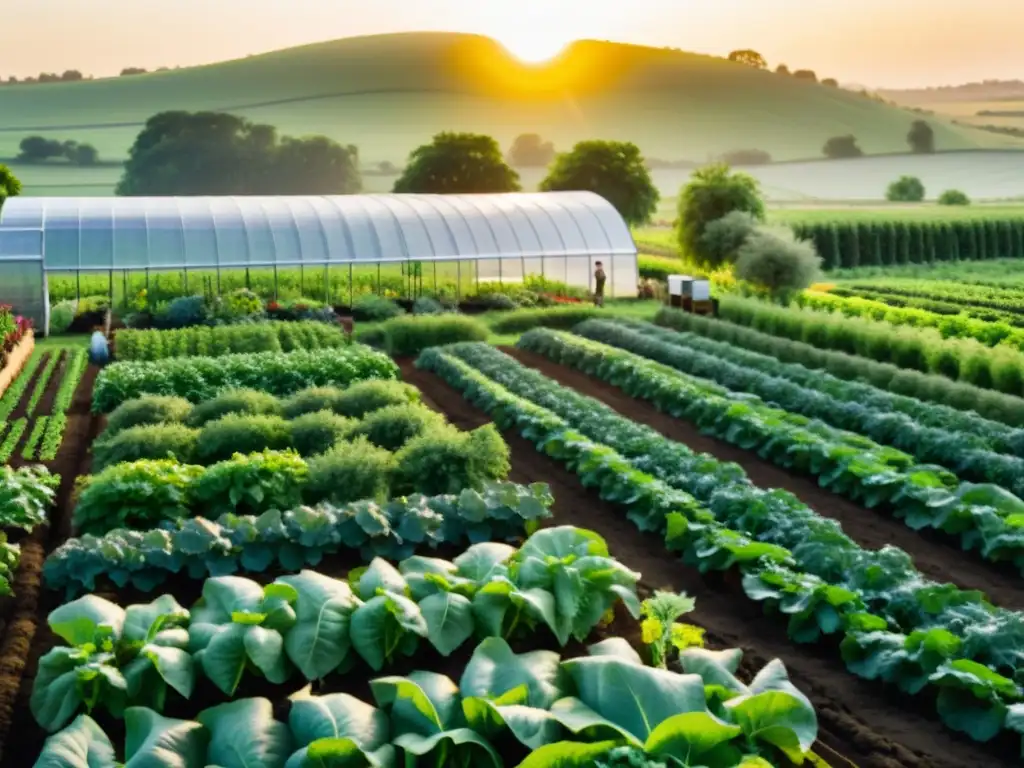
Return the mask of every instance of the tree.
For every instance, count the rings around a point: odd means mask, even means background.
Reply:
[[[939,205],[952,206],[965,206],[970,205],[970,199],[964,192],[954,189],[944,191],[939,197],[937,201]]]
[[[827,157],[833,159],[837,159],[861,157],[864,154],[857,144],[856,136],[851,135],[833,137],[828,139],[823,148],[823,154]]]
[[[67,70],[61,75],[60,80],[62,81],[69,82],[80,81],[84,79],[82,73],[77,70]]]
[[[237,116],[223,113],[171,111],[157,114],[150,118],[130,149],[124,172],[115,192],[120,195],[207,195],[342,194],[358,190],[361,186],[353,147],[343,147],[324,137],[278,140],[275,129],[267,125],[255,124]]]
[[[817,82],[817,78],[816,74],[813,70],[801,69],[793,72],[793,77],[797,79],[813,82]]]
[[[683,253],[702,263],[709,263],[710,259],[701,244],[701,239],[710,223],[734,211],[745,211],[759,221],[764,219],[764,205],[757,180],[747,174],[734,172],[725,164],[714,164],[696,170],[687,184],[681,189],[678,202],[677,238]]]
[[[759,226],[740,249],[734,271],[735,276],[768,292],[774,299],[787,300],[794,294],[807,288],[821,277],[821,259],[811,242],[797,239],[790,228],[779,226]]]
[[[891,183],[888,188],[886,194],[886,199],[892,202],[920,202],[924,200],[925,194],[925,189],[923,184],[917,177],[907,176],[903,176]]]
[[[146,74],[147,72],[146,68],[136,67],[127,67],[122,69],[119,76],[129,76],[142,74]]]
[[[95,165],[99,158],[98,150],[92,145],[87,143],[79,144],[72,142],[68,142],[69,146],[65,146],[65,155],[71,163],[81,166],[88,166]]]
[[[528,133],[517,136],[509,150],[507,162],[514,167],[548,167],[554,159],[556,153],[553,143],[549,141],[543,141],[541,135],[534,133]]]
[[[791,74],[789,69],[787,65],[781,62],[776,68],[775,73],[781,75],[788,76]]]
[[[930,154],[935,152],[935,139],[934,132],[930,125],[925,121],[920,119],[913,122],[907,136],[907,141],[913,153],[926,154]]]
[[[23,138],[19,145],[19,159],[28,162],[40,162],[51,158],[64,156],[65,148],[62,142],[35,135]]]
[[[758,220],[748,212],[736,210],[708,223],[698,243],[706,265],[713,267],[735,262],[740,249],[758,225]]]
[[[442,132],[434,136],[431,143],[416,148],[411,154],[407,164],[393,188],[394,193],[433,193],[442,194],[515,192],[520,190],[519,175],[504,160],[497,142],[491,136],[469,133]]]
[[[22,186],[20,181],[6,165],[0,164],[0,206],[2,206],[5,200],[9,197],[18,196],[22,190]]]
[[[763,56],[756,51],[749,49],[733,50],[728,56],[728,60],[738,63],[753,67],[757,69],[767,69],[767,63]]]
[[[547,176],[540,184],[541,191],[591,191],[603,197],[611,203],[628,224],[637,225],[648,222],[656,210],[660,195],[650,176],[638,147],[628,142],[592,140],[577,143],[571,152],[558,154]]]
[[[838,81],[834,78],[825,78],[820,81],[822,85],[831,87],[838,88]]]

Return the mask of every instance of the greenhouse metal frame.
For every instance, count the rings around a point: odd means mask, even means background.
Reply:
[[[78,296],[83,275],[107,274],[107,289],[113,297],[116,272],[127,282],[129,274],[171,272],[183,273],[187,291],[189,273],[213,273],[219,292],[222,273],[273,269],[276,299],[278,269],[323,270],[327,302],[352,297],[354,269],[376,268],[379,290],[381,270],[401,265],[401,275],[421,281],[432,264],[436,282],[438,265],[455,270],[455,290],[460,293],[468,263],[470,281],[519,282],[531,274],[592,291],[595,262],[602,261],[607,272],[609,297],[637,295],[637,249],[625,221],[605,199],[588,191],[478,195],[365,195],[254,197],[203,197],[9,198],[0,211],[0,299],[47,323],[49,306],[48,276],[75,274]],[[348,270],[349,297],[330,296],[331,270]]]

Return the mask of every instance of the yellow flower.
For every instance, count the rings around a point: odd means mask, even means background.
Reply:
[[[681,623],[675,623],[672,627],[671,641],[674,647],[681,651],[691,647],[703,647],[705,630],[697,626]]]
[[[663,625],[657,618],[647,618],[641,623],[642,639],[644,643],[649,645],[657,642],[662,638],[663,632]]]

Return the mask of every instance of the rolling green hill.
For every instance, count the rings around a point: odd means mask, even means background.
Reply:
[[[577,42],[555,61],[537,68],[521,64],[492,39],[444,32],[360,37],[300,47],[207,66],[104,80],[0,88],[0,157],[14,157],[19,141],[28,134],[93,143],[105,160],[122,160],[144,121],[153,113],[169,109],[230,111],[294,135],[321,134],[358,146],[365,167],[385,160],[401,165],[410,150],[440,130],[469,130],[493,134],[506,148],[519,132],[538,131],[562,150],[583,137],[634,140],[649,158],[702,161],[720,153],[741,148],[765,149],[777,160],[817,157],[826,138],[852,132],[868,154],[906,151],[905,134],[915,114],[841,90],[760,71],[722,59],[670,50],[591,41]],[[29,194],[100,194],[108,180],[112,187],[118,168],[17,167]],[[978,131],[933,119],[939,150],[1021,147],[1024,141]]]

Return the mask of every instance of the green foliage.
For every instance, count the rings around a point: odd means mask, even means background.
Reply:
[[[434,135],[432,142],[414,149],[401,175],[394,184],[393,193],[465,194],[470,193],[499,193],[520,191],[519,175],[505,162],[498,144],[493,138],[482,134],[444,132]]]
[[[507,162],[511,167],[548,167],[555,158],[555,149],[553,143],[549,141],[544,141],[540,135],[535,133],[519,134],[514,140],[508,153]]]
[[[706,266],[713,269],[735,262],[740,250],[758,226],[757,220],[750,214],[744,211],[733,211],[720,218],[708,223],[699,242],[700,250],[704,257]]]
[[[684,265],[681,260],[643,254],[639,254],[638,259],[638,274],[641,279],[650,279],[665,283],[669,275],[682,273]]]
[[[47,521],[47,512],[55,503],[57,489],[60,483],[60,476],[51,474],[44,466],[27,466],[17,469],[5,465],[0,470],[0,528],[7,530],[17,528],[30,532],[37,526]]]
[[[123,175],[115,190],[118,195],[137,196],[347,194],[358,192],[361,187],[356,147],[344,147],[322,136],[299,139],[284,137],[279,141],[274,127],[254,124],[243,118],[227,113],[168,111],[150,117],[129,151]]]
[[[590,191],[606,199],[629,225],[636,226],[647,223],[656,211],[660,195],[652,180],[639,149],[635,144],[629,142],[591,140],[578,142],[570,152],[559,154],[538,188],[542,191]]]
[[[886,199],[892,202],[920,202],[924,200],[925,194],[925,189],[923,184],[917,177],[909,176],[901,176],[899,179],[891,183],[887,189],[886,194]]]
[[[420,296],[413,302],[412,313],[415,315],[431,315],[443,313],[444,308],[440,301],[428,296]]]
[[[358,439],[353,441],[340,443],[324,454],[311,458],[308,463],[310,472],[308,483],[304,491],[304,497],[310,504],[326,500],[337,505],[366,499],[382,502],[389,497],[390,478],[394,463],[392,453],[376,446],[365,439]]]
[[[912,152],[918,154],[930,154],[936,152],[934,130],[926,121],[918,119],[913,122],[907,136],[907,142]]]
[[[365,437],[373,444],[390,451],[396,451],[414,437],[427,432],[432,432],[445,426],[446,421],[443,415],[420,403],[408,403],[397,405],[389,405],[369,413],[349,432],[350,438]]]
[[[49,321],[49,330],[51,334],[62,334],[66,332],[74,320],[75,316],[75,306],[73,301],[59,301],[51,307]]]
[[[708,225],[734,211],[746,212],[759,221],[764,221],[765,211],[758,182],[748,174],[730,172],[730,168],[722,163],[697,169],[679,194],[677,235],[682,253],[701,263],[707,263],[710,255],[703,250],[702,239]]]
[[[200,431],[177,423],[164,423],[160,424],[145,424],[121,430],[110,436],[105,433],[102,438],[93,443],[93,471],[97,472],[123,462],[130,462],[145,459],[165,459],[170,458],[182,463],[189,463],[197,458],[197,444],[201,437]]]
[[[730,52],[728,56],[728,60],[734,62],[750,66],[756,69],[767,69],[767,63],[763,56],[755,50],[749,49],[742,49]]]
[[[950,189],[941,193],[937,200],[938,205],[951,206],[965,206],[970,205],[970,198],[962,191],[955,189]]]
[[[392,494],[422,493],[427,494],[454,493],[464,488],[480,489],[489,481],[506,479],[510,470],[510,454],[508,446],[492,423],[467,433],[458,431],[452,428],[434,429],[411,439],[394,455],[394,469],[392,475]]]
[[[192,407],[185,422],[194,427],[200,427],[230,414],[247,415],[281,415],[282,406],[279,400],[269,393],[253,389],[231,389],[221,393]]]
[[[285,511],[299,506],[302,501],[301,492],[309,474],[306,462],[293,451],[265,451],[244,455],[237,452],[232,458],[209,467],[191,484],[189,496],[193,511],[211,520],[228,513],[236,514],[259,515],[269,510]]]
[[[810,242],[797,239],[792,230],[786,227],[762,227],[757,228],[739,249],[734,272],[736,278],[752,284],[778,298],[786,298],[797,292],[805,289],[819,279],[821,259]]]
[[[229,459],[236,453],[253,453],[268,449],[277,450],[291,447],[291,436],[288,422],[278,415],[253,415],[232,413],[204,425],[198,434],[195,456],[200,463],[206,464]]]
[[[259,324],[186,327],[175,330],[142,330],[124,329],[117,332],[115,338],[117,359],[126,361],[135,360],[155,360],[173,357],[200,356],[217,356],[230,353],[278,352],[306,348],[342,347],[347,343],[341,327],[310,321],[266,321]],[[225,299],[225,307],[235,307],[244,314],[250,307],[251,297],[239,301],[233,294]],[[257,311],[263,311],[261,302]]]
[[[299,391],[282,402],[280,410],[287,419],[295,419],[300,416],[325,410],[336,410],[335,406],[343,395],[350,391],[342,390],[340,387],[313,387]],[[372,386],[379,383],[392,384],[390,383],[401,384],[401,382],[383,382],[369,381],[354,385],[354,387]]]
[[[570,307],[560,307],[520,310],[504,315],[491,324],[491,328],[496,334],[519,333],[537,327],[569,328],[582,321],[599,315],[601,310],[591,306],[574,306]]]
[[[864,153],[862,149],[858,146],[856,137],[852,135],[830,137],[826,142],[822,150],[823,154],[830,159],[841,159],[861,157]]]
[[[368,294],[357,298],[352,307],[353,317],[357,320],[363,320],[372,322],[386,320],[404,314],[404,310],[394,301],[377,295]]]
[[[446,314],[447,315],[400,317],[389,320],[383,326],[386,348],[389,354],[396,356],[404,356],[417,354],[427,347],[463,341],[485,341],[489,334],[487,326],[479,319],[460,315]]]
[[[173,521],[189,516],[188,497],[190,485],[204,472],[203,468],[168,460],[146,460],[112,466],[98,474],[90,476],[79,494],[73,514],[73,523],[77,533],[100,535],[116,529],[125,528],[143,530],[154,528],[163,521]]]
[[[0,164],[0,208],[7,198],[20,195],[22,188],[22,184],[9,168],[6,165]]]
[[[288,422],[292,445],[301,456],[315,456],[326,452],[339,442],[347,437],[357,423],[351,419],[340,416],[329,410],[323,410],[304,414]]]
[[[382,379],[364,381],[353,384],[341,393],[339,397],[331,403],[330,407],[339,415],[355,418],[361,418],[386,406],[420,402],[420,392],[415,386],[403,381]]]
[[[105,367],[97,377],[93,392],[93,411],[109,412],[125,401],[147,394],[179,395],[197,403],[210,399],[226,389],[254,387],[281,397],[309,387],[332,385],[348,385],[356,381],[373,378],[397,378],[398,368],[389,358],[366,347],[354,345],[341,348],[298,351],[286,354],[276,353],[237,354],[211,358],[180,358],[150,362],[113,363]]]

